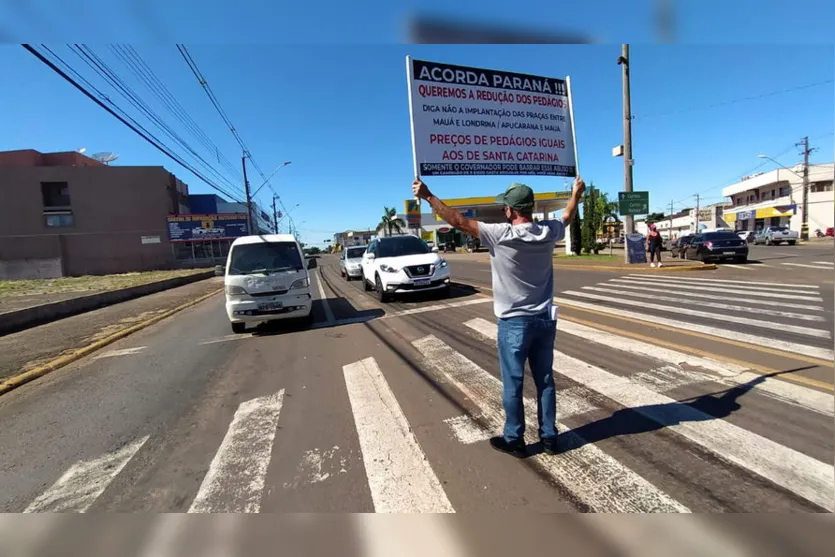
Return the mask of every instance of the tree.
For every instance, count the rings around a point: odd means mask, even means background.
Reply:
[[[582,244],[583,250],[586,254],[593,253],[597,254],[599,250],[597,238],[602,222],[603,214],[603,207],[600,202],[601,198],[600,194],[594,186],[592,182],[584,194],[583,205],[583,222],[582,233],[583,239]]]
[[[579,207],[575,212],[574,217],[570,225],[571,247],[571,251],[576,255],[581,255],[582,251],[582,230]]]
[[[376,231],[379,232],[384,229],[389,237],[395,232],[401,233],[404,228],[406,228],[406,223],[401,218],[397,217],[395,208],[384,207],[384,214],[380,222],[377,226]]]
[[[655,213],[650,213],[646,218],[646,222],[647,224],[651,224],[655,223],[664,219],[665,217],[664,213],[657,212]]]

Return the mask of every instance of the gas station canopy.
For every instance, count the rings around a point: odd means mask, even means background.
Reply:
[[[449,199],[442,200],[446,205],[463,213],[470,218],[476,218],[483,222],[504,222],[505,218],[502,205],[497,203],[495,195],[485,197],[476,197]],[[563,191],[559,192],[534,193],[535,202],[533,214],[542,214],[544,218],[551,213],[564,209],[571,196],[571,191]],[[439,215],[435,215],[436,220],[443,222]]]

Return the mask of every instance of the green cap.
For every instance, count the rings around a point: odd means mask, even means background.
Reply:
[[[534,192],[529,186],[518,183],[512,183],[503,194],[498,195],[496,199],[497,203],[510,207],[517,210],[532,210],[534,207]]]

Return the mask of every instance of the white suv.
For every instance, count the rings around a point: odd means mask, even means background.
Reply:
[[[430,249],[424,241],[415,236],[406,235],[382,238],[372,241],[363,256],[361,266],[365,291],[375,290],[380,301],[386,303],[396,294],[436,290],[445,295],[449,295],[450,283],[450,275],[447,261],[438,256],[436,248]]]

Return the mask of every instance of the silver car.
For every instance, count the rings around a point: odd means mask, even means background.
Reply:
[[[352,246],[344,249],[341,254],[340,259],[340,273],[342,277],[349,281],[355,278],[360,278],[362,275],[361,265],[362,257],[366,250],[367,246]]]

